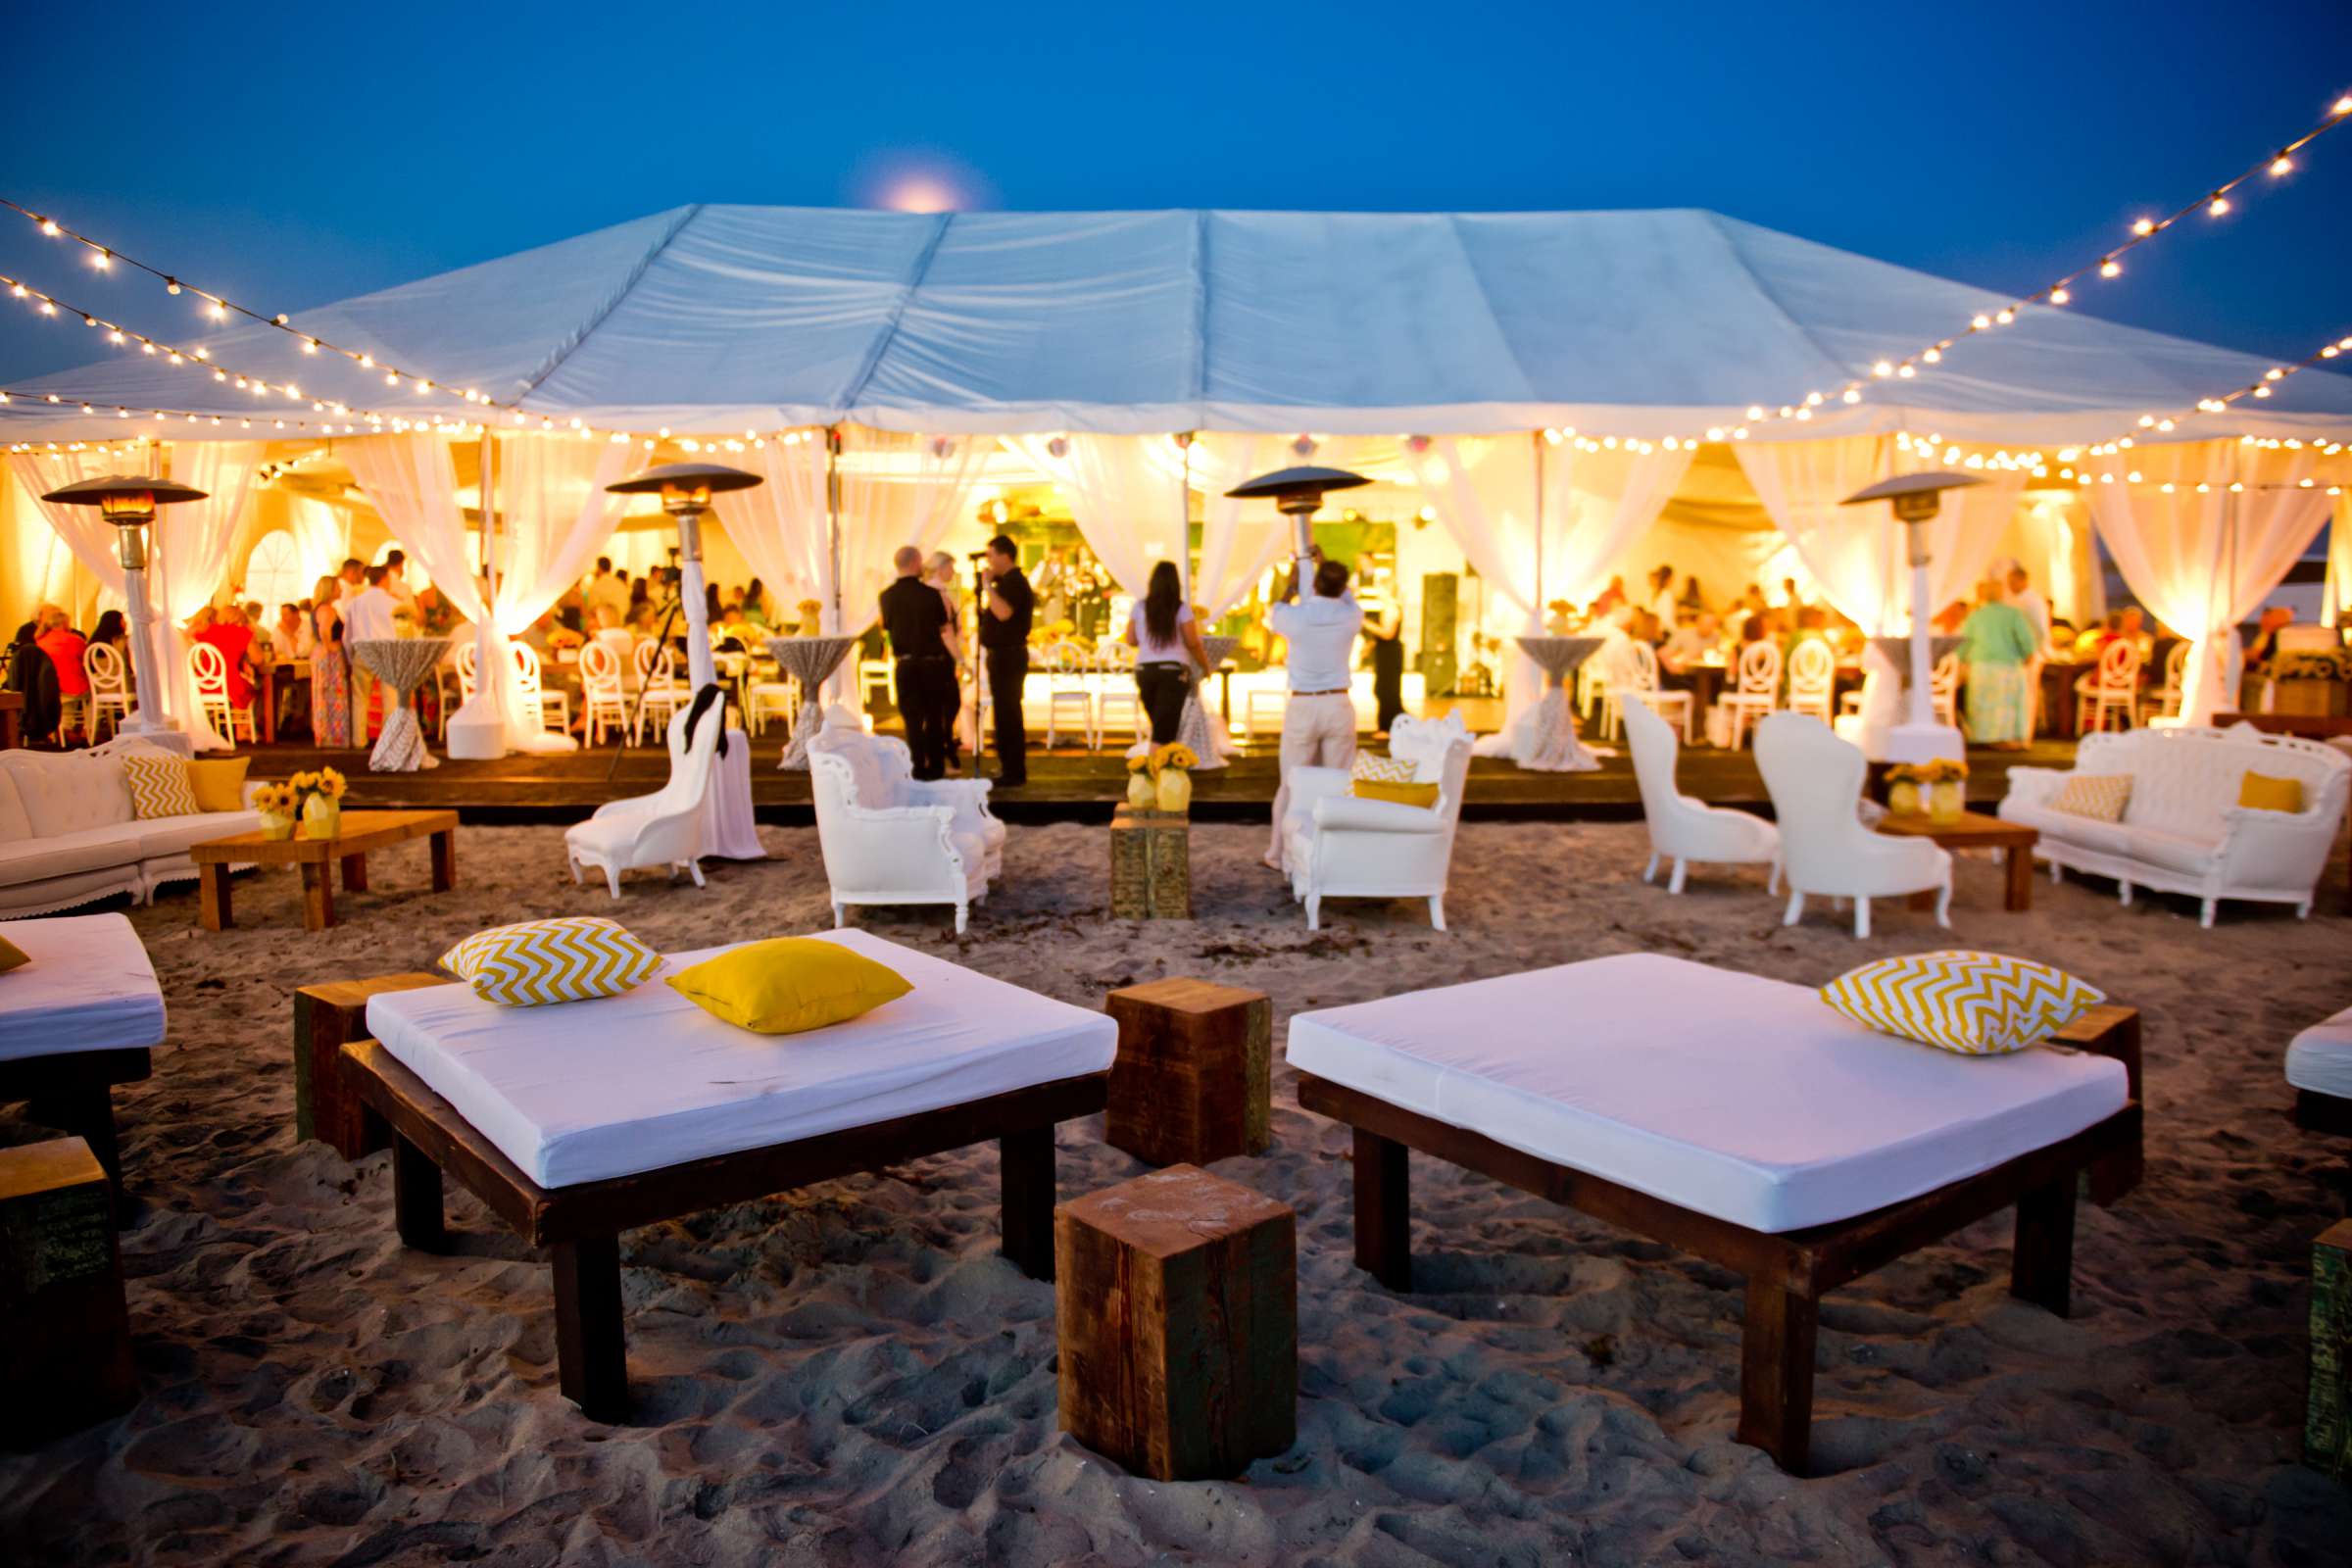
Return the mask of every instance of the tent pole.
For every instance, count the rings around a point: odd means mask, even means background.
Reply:
[[[843,603],[841,587],[841,554],[840,521],[841,485],[838,466],[841,439],[840,426],[829,426],[825,433],[827,456],[826,484],[826,501],[828,519],[828,568],[830,580],[829,592],[834,622],[829,630],[839,635],[843,624]]]

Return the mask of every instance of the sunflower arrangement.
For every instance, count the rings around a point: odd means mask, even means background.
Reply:
[[[1158,748],[1151,754],[1150,762],[1154,775],[1166,770],[1188,771],[1197,766],[1200,760],[1192,749],[1180,742],[1174,742]]]
[[[300,810],[315,795],[339,806],[349,788],[345,776],[331,766],[318,769],[299,771],[292,775],[282,788],[291,794],[292,808]]]
[[[280,813],[290,815],[297,809],[297,799],[290,785],[263,783],[254,788],[250,804],[252,808],[261,813]]]
[[[1952,759],[1936,759],[1926,762],[1896,764],[1888,769],[1886,776],[1890,782],[1909,782],[1922,785],[1963,782],[1969,775],[1969,768],[1964,760]]]

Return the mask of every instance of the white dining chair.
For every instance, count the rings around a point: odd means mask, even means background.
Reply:
[[[589,745],[601,745],[608,730],[617,736],[627,729],[629,720],[621,659],[604,642],[589,642],[581,648],[580,661],[584,715]]]
[[[674,651],[654,639],[645,639],[637,645],[632,656],[638,681],[637,701],[632,710],[630,744],[641,744],[643,725],[649,718],[658,726],[656,734],[665,734],[670,714],[691,705],[692,697],[688,686],[676,676]]]
[[[2164,685],[2149,698],[2156,706],[2156,717],[2178,718],[2182,710],[2185,664],[2190,645],[2185,639],[2175,642],[2167,652],[2164,664]]]
[[[1099,736],[1106,737],[1115,730],[1138,740],[1149,738],[1151,731],[1143,711],[1134,679],[1135,669],[1134,650],[1123,642],[1113,646],[1113,651],[1104,659],[1099,684],[1097,729]]]
[[[789,726],[798,710],[796,684],[791,676],[780,673],[772,680],[753,675],[745,683],[745,720],[753,736],[763,736],[766,721],[771,715]]]
[[[187,662],[199,709],[216,730],[233,742],[240,737],[250,742],[258,739],[252,709],[233,705],[229,695],[227,662],[220,651],[210,643],[193,642],[187,650]]]
[[[87,645],[83,655],[84,673],[89,685],[88,738],[94,743],[98,741],[100,728],[111,719],[118,734],[130,710],[129,680],[125,662],[121,653],[109,644],[94,642]]]
[[[1748,725],[1778,708],[1784,658],[1778,643],[1768,637],[1741,645],[1733,687],[1718,699],[1731,719],[1729,746],[1733,751],[1741,748]]]
[[[1048,652],[1048,698],[1046,746],[1050,751],[1057,744],[1059,726],[1065,711],[1075,715],[1077,731],[1089,751],[1099,750],[1101,742],[1095,695],[1084,668],[1084,656],[1065,644]]]
[[[2142,658],[2136,644],[2128,638],[2118,638],[2104,646],[2093,673],[2077,680],[2078,734],[2106,730],[2109,714],[2120,714],[2132,728],[2140,726],[2137,686]]]
[[[1789,711],[1810,713],[1827,723],[1835,721],[1836,654],[1826,642],[1809,639],[1798,643],[1788,656],[1787,706]]]
[[[1618,653],[1614,667],[1609,673],[1604,705],[1604,730],[1611,740],[1621,735],[1624,704],[1633,698],[1645,702],[1663,718],[1678,713],[1685,744],[1692,744],[1694,703],[1689,691],[1662,690],[1655,649],[1642,639],[1629,639]]]
[[[1958,697],[1962,674],[1962,661],[1958,650],[1951,650],[1936,661],[1931,668],[1930,691],[1933,715],[1937,723],[1954,728],[1958,727]]]
[[[514,659],[526,721],[535,727],[565,735],[569,728],[568,692],[544,688],[541,662],[535,651],[525,643],[514,642],[510,644]]]

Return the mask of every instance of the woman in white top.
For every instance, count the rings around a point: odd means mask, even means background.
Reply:
[[[1154,748],[1176,741],[1190,683],[1186,662],[1205,673],[1208,662],[1198,625],[1185,596],[1183,580],[1174,563],[1162,561],[1153,567],[1145,597],[1130,617],[1124,640],[1137,650],[1136,679],[1140,701],[1150,717]]]

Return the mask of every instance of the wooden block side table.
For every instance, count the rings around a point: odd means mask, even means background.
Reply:
[[[1115,808],[1110,834],[1111,914],[1120,919],[1162,918],[1191,919],[1188,814],[1140,809],[1127,804]]]
[[[82,1139],[70,1138],[0,1150],[0,1442],[11,1447],[27,1447],[121,1412],[136,1401],[136,1380],[129,1348],[127,1311],[108,1174]]]
[[[1270,1144],[1271,1003],[1265,994],[1196,979],[1172,978],[1112,991],[1104,1006],[1119,1026],[1118,1052],[1110,1075],[1106,1142],[1152,1164],[1206,1163],[1231,1156],[1261,1154]]]
[[[270,840],[257,830],[191,846],[188,853],[200,870],[199,919],[203,929],[218,932],[233,926],[228,869],[231,864],[291,865],[298,867],[303,884],[305,930],[319,931],[337,924],[331,862],[339,862],[346,892],[368,890],[366,855],[417,837],[430,837],[431,889],[442,893],[455,888],[457,812],[451,809],[386,810],[342,811],[340,828],[335,838]]]
[[[367,1002],[376,995],[450,983],[450,977],[432,972],[415,972],[302,987],[295,992],[293,1014],[293,1059],[296,1098],[295,1130],[298,1141],[316,1138],[328,1144],[350,1161],[373,1152],[365,1133],[362,1104],[343,1079],[340,1057],[342,1045],[372,1038],[366,1021]]]
[[[1290,1206],[1192,1166],[1178,1165],[1086,1196],[1055,1210],[1059,1413],[1062,1426],[1078,1442],[1135,1473],[1169,1482],[1233,1477],[1257,1459],[1283,1453],[1296,1440],[1297,1330],[1295,1216]]]
[[[2033,882],[2033,853],[2039,840],[2037,829],[1971,810],[1951,821],[1938,821],[1923,813],[1887,813],[1877,825],[1878,832],[1890,836],[1927,838],[1949,851],[1972,849],[2000,849],[2005,857],[2004,908],[2011,912],[2023,912],[2031,909]],[[1911,907],[1933,908],[1935,894],[1913,895]]]

